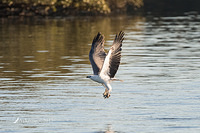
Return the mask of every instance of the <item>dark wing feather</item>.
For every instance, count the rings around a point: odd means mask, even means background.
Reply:
[[[124,32],[121,31],[118,35],[115,36],[115,39],[113,43],[111,48],[112,50],[111,57],[110,55],[109,65],[110,63],[109,68],[110,68],[109,71],[108,76],[109,74],[110,78],[113,78],[115,75],[118,69],[120,63],[121,57],[122,43],[124,39]]]
[[[106,54],[104,50],[104,37],[105,36],[101,35],[101,33],[98,33],[97,36],[94,37],[91,48],[89,55],[89,59],[91,63],[93,69],[94,75],[98,75],[98,74],[101,69],[103,65],[104,60],[106,56]]]

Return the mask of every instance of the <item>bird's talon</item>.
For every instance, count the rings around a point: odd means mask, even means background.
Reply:
[[[110,93],[106,92],[104,92],[103,95],[104,98],[109,98],[110,97]]]

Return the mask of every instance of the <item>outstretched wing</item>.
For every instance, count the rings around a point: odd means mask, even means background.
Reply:
[[[104,59],[105,61],[106,54],[104,50],[104,37],[105,36],[101,35],[101,33],[98,33],[97,36],[94,37],[91,48],[89,55],[89,59],[91,63],[93,70],[94,75],[98,75],[103,65]]]
[[[100,75],[109,76],[111,78],[113,78],[115,75],[118,69],[120,63],[121,57],[122,43],[124,39],[124,32],[121,31],[118,35],[116,35],[113,43],[105,59],[102,69],[100,73]]]

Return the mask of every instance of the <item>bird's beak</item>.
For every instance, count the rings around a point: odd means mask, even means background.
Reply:
[[[86,76],[86,78],[89,78],[89,76]]]

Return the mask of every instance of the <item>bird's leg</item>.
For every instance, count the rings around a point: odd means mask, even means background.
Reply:
[[[108,89],[107,88],[103,83],[102,85],[106,88],[104,94],[103,92],[103,97],[106,98],[107,96]]]
[[[105,98],[109,98],[110,96],[110,92],[108,88],[103,84],[102,85],[106,88],[104,93],[103,94],[104,99]]]

